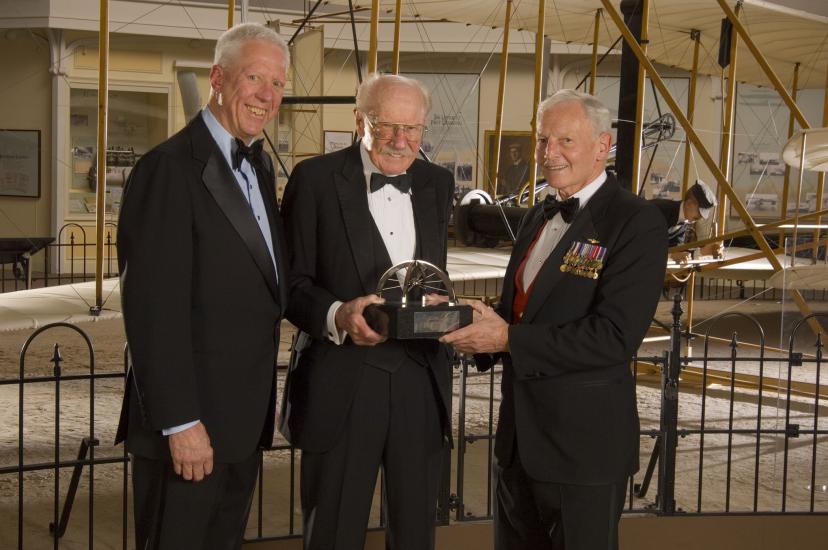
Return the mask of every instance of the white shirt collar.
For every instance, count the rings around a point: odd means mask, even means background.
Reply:
[[[219,148],[229,165],[232,165],[232,149],[235,138],[225,129],[217,119],[208,106],[205,106],[202,110],[202,118],[209,131]]]
[[[607,175],[605,171],[602,171],[597,177],[584,187],[571,196],[579,199],[579,210],[583,208],[590,199],[604,183],[607,179]],[[556,197],[558,195],[556,189]]]

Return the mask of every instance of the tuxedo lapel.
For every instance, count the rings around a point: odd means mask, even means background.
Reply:
[[[437,215],[437,198],[435,188],[426,172],[420,168],[419,163],[415,161],[410,170],[413,182],[411,190],[411,199],[415,225],[416,237],[416,257],[438,266],[442,263],[441,245],[445,240],[445,236],[438,235],[440,230]]]
[[[285,284],[279,284],[279,296],[281,304],[287,304],[287,274],[285,270],[285,262],[280,260],[287,258],[286,253],[287,248],[284,242],[283,233],[281,229],[281,220],[278,214],[278,203],[275,188],[275,175],[272,162],[266,153],[262,151],[262,157],[258,163],[260,167],[256,169],[260,190],[264,199],[271,235],[271,240],[275,257],[278,275],[278,282],[285,281]]]
[[[376,291],[374,277],[376,260],[372,244],[374,238],[375,226],[368,205],[366,186],[360,155],[359,143],[350,148],[341,172],[335,175],[335,188],[340,203],[346,234],[363,289],[366,295]]]
[[[513,247],[513,250],[505,274],[502,289],[500,312],[502,317],[509,321],[512,317],[512,309],[515,293],[515,287],[514,282],[517,269],[523,260],[529,247],[533,241],[536,234],[545,220],[544,220],[542,208],[538,205],[526,215],[524,225],[518,230],[518,237]]]
[[[531,322],[563,276],[573,276],[560,270],[564,256],[574,241],[600,240],[596,228],[595,221],[600,219],[604,214],[607,202],[614,195],[618,188],[617,184],[614,179],[609,177],[590,199],[586,206],[579,212],[555,248],[546,260],[536,276],[529,295],[521,322]]]
[[[200,115],[189,126],[193,142],[193,155],[205,164],[201,178],[206,188],[229,221],[245,243],[256,265],[260,269],[275,300],[280,300],[280,295],[277,286],[275,269],[267,245],[255,220],[250,207],[237,184],[234,176],[203,121]]]

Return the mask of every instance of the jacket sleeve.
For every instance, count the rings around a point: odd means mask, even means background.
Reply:
[[[145,155],[134,169],[126,186],[119,222],[118,241],[123,315],[134,375],[144,415],[153,431],[183,424],[200,418],[195,367],[191,343],[193,233],[191,204],[188,192],[188,165],[167,152],[156,150]]]
[[[289,321],[315,339],[326,339],[328,334],[326,321],[327,313],[336,298],[333,294],[324,288],[316,285],[318,260],[317,231],[319,211],[318,204],[325,197],[317,197],[315,191],[318,187],[313,179],[319,175],[309,173],[304,163],[299,163],[291,174],[283,198],[281,212],[285,228],[291,277],[289,290],[290,300],[286,315]]]

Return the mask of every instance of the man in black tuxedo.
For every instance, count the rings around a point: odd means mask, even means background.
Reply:
[[[371,75],[359,87],[355,110],[357,131],[361,140],[349,148],[301,162],[293,169],[282,204],[293,276],[288,317],[309,339],[288,377],[280,429],[302,451],[301,488],[305,549],[362,549],[379,467],[383,466],[388,548],[420,550],[432,549],[442,452],[448,443],[451,381],[447,348],[434,340],[387,340],[369,327],[362,313],[366,306],[383,301],[374,294],[381,275],[394,264],[417,258],[445,268],[447,249],[447,226],[454,185],[451,172],[416,158],[430,105],[428,93],[417,81],[394,75]]]
[[[536,160],[556,194],[530,210],[523,220],[506,273],[498,311],[474,303],[482,319],[441,339],[463,352],[474,352],[481,368],[489,367],[497,355],[503,359],[502,398],[495,446],[496,468],[495,548],[500,550],[579,549],[618,548],[617,526],[624,501],[626,479],[638,469],[639,426],[634,383],[629,362],[644,336],[655,310],[665,270],[667,245],[664,220],[656,208],[623,188],[603,169],[611,143],[609,110],[592,96],[571,90],[561,90],[539,105]]]
[[[282,98],[289,58],[286,43],[273,31],[258,24],[243,24],[229,29],[219,38],[210,75],[211,95],[208,105],[184,129],[140,158],[125,188],[119,226],[118,243],[124,318],[131,362],[117,440],[125,440],[132,459],[137,548],[239,549],[256,478],[258,449],[271,445],[275,420],[275,370],[280,318],[287,305],[286,254],[276,200],[273,164],[255,139],[276,113]]]

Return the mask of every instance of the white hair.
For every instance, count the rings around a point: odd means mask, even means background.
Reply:
[[[366,77],[360,85],[357,91],[356,98],[356,106],[357,110],[366,115],[377,112],[380,106],[381,96],[380,92],[387,86],[398,85],[408,86],[417,90],[422,95],[422,104],[424,111],[424,116],[430,112],[431,108],[431,100],[429,91],[418,80],[398,75],[390,74],[372,73]]]
[[[258,23],[241,23],[226,30],[219,38],[216,44],[213,64],[225,67],[235,62],[242,47],[248,41],[257,40],[272,43],[279,47],[283,53],[286,71],[290,63],[290,53],[288,45],[279,34],[270,28]]]
[[[611,117],[609,109],[599,100],[595,97],[586,93],[571,89],[561,89],[540,103],[537,110],[537,120],[540,120],[546,111],[557,105],[567,102],[576,102],[581,105],[588,119],[590,120],[594,137],[611,131]]]

